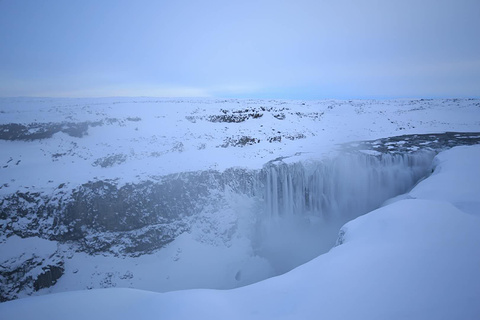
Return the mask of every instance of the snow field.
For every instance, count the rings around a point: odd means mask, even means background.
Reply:
[[[209,169],[222,170],[237,166],[258,169],[269,161],[282,157],[291,157],[292,161],[331,156],[337,144],[399,135],[457,131],[469,132],[480,131],[480,111],[478,100],[398,100],[386,101],[364,100],[342,101],[333,100],[313,101],[219,99],[165,99],[143,98],[64,99],[0,98],[0,124],[55,124],[84,123],[89,125],[83,137],[72,136],[64,132],[58,132],[48,139],[20,141],[0,140],[0,150],[9,150],[0,154],[0,194],[33,189],[49,193],[67,180],[70,189],[88,181],[117,178],[119,183],[136,182],[171,173]],[[122,158],[111,166],[101,167],[99,161],[116,156]],[[239,122],[230,122],[229,117],[240,118]]]

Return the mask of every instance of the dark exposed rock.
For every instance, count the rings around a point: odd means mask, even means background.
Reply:
[[[63,275],[64,271],[63,263],[62,263],[58,265],[49,265],[47,266],[42,268],[42,273],[38,275],[36,279],[33,284],[34,290],[37,291],[41,289],[46,288],[53,286],[62,275]]]
[[[232,110],[220,109],[220,114],[207,116],[189,115],[185,117],[189,122],[196,123],[198,119],[216,123],[241,123],[251,119],[257,119],[263,117],[265,113],[269,113],[278,120],[282,120],[286,119],[287,115],[293,115],[302,118],[304,117],[319,120],[324,113],[322,112],[311,112],[307,113],[301,112],[292,112],[289,108],[281,107],[267,107],[262,106],[258,107],[254,107],[242,109]]]
[[[63,122],[61,123],[41,123],[21,124],[13,123],[0,125],[0,139],[5,140],[22,140],[26,141],[51,138],[55,133],[62,132],[74,137],[82,137],[87,134],[89,126],[95,126],[101,124],[97,122]]]
[[[260,118],[264,115],[261,113],[255,112],[251,112],[253,113],[234,113],[230,114],[214,115],[208,117],[207,120],[211,122],[215,122],[234,123],[238,123],[243,122],[251,118],[253,119]]]
[[[141,121],[141,118],[137,117],[129,117],[125,119],[107,118],[101,121],[69,122],[58,122],[56,123],[52,122],[42,123],[38,122],[26,124],[14,123],[4,124],[0,125],[0,140],[21,140],[26,141],[46,139],[51,138],[55,133],[62,132],[70,136],[80,138],[88,134],[89,127],[93,127],[100,126],[105,124],[110,125],[116,124],[124,127],[126,121],[135,122]]]
[[[127,117],[126,119],[127,121],[138,122],[142,120],[140,117]]]
[[[281,142],[282,138],[282,136],[281,135],[270,137],[266,140],[271,143],[274,142]]]
[[[0,218],[4,221],[0,225],[0,233],[8,236],[14,234],[24,237],[38,236],[47,239],[63,242],[72,241],[78,243],[81,250],[89,253],[108,252],[134,255],[153,251],[164,246],[189,229],[188,218],[203,210],[205,206],[221,200],[216,193],[217,190],[224,190],[227,185],[232,190],[244,193],[252,193],[254,181],[252,171],[239,169],[230,169],[221,173],[214,171],[189,172],[165,176],[155,180],[120,186],[114,181],[95,181],[84,184],[67,193],[58,187],[55,201],[54,196],[30,192],[25,193],[17,192],[0,200]]]
[[[28,295],[43,288],[47,288],[55,284],[58,279],[63,275],[64,269],[64,262],[62,254],[53,249],[53,252],[20,252],[16,255],[11,257],[0,257],[0,302],[6,301],[18,298],[19,294]]]
[[[103,168],[110,167],[114,166],[114,165],[123,163],[127,160],[127,156],[124,154],[112,154],[114,155],[109,155],[105,157],[100,158],[94,161],[92,165],[95,166],[99,166]]]
[[[221,114],[206,116],[208,117],[200,116],[186,116],[185,118],[191,122],[195,124],[197,120],[205,120],[210,122],[219,123],[240,123],[246,121],[250,119],[257,119],[263,117],[265,109],[247,108],[246,109],[232,110],[219,109]]]
[[[224,143],[219,147],[226,148],[230,146],[237,147],[243,147],[247,145],[252,145],[260,142],[260,139],[247,136],[243,136],[239,137],[229,137],[225,139],[224,138]]]
[[[454,147],[464,145],[472,145],[480,143],[480,132],[447,132],[443,133],[423,134],[414,134],[391,137],[368,141],[363,141],[352,143],[343,144],[343,149],[353,151],[355,152],[359,150],[373,150],[382,153],[408,153],[423,149],[439,151]]]
[[[290,140],[292,140],[303,139],[307,137],[302,133],[298,133],[300,134],[290,135],[286,134],[274,136],[267,139],[267,141],[271,143],[276,142],[281,142],[282,140],[282,138]]]

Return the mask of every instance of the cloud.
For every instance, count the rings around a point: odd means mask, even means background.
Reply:
[[[389,2],[370,0],[359,2],[351,0],[292,1],[180,1],[174,2],[152,1],[96,1],[68,2],[55,0],[33,1],[24,0],[0,2],[0,41],[5,49],[0,52],[0,96],[23,92],[26,96],[46,92],[56,95],[104,95],[132,94],[153,95],[190,94],[225,96],[259,96],[287,92],[292,96],[340,97],[371,96],[404,96],[413,93],[410,83],[415,85],[416,94],[427,96],[441,91],[449,95],[478,95],[479,73],[474,74],[468,66],[480,56],[480,44],[478,40],[480,3],[474,0],[438,0]]]

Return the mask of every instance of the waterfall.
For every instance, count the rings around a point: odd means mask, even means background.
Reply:
[[[379,206],[387,199],[406,192],[421,178],[428,174],[434,154],[433,152],[422,152],[413,154],[384,154],[377,156],[362,154],[346,154],[338,158],[322,161],[299,162],[291,164],[281,162],[271,163],[263,169],[265,211],[268,216],[311,215],[324,218],[333,215],[339,215],[351,217],[367,212]]]
[[[268,259],[278,272],[282,273],[327,251],[334,245],[339,229],[344,223],[381,206],[386,200],[409,191],[419,180],[430,173],[434,154],[433,150],[414,153],[370,155],[361,153],[347,153],[333,159],[292,163],[288,164],[281,161],[272,162],[265,166],[260,174],[263,204],[263,211],[258,222],[256,238],[257,254]]]

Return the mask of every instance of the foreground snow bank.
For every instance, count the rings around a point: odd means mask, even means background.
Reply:
[[[479,148],[457,147],[444,152],[437,156],[434,163],[436,167],[434,174],[429,178],[428,182],[421,183],[410,193],[411,197],[450,202],[463,211],[480,216],[480,160],[479,152],[474,152]]]
[[[437,156],[435,173],[414,188],[407,199],[385,206],[346,224],[342,229],[339,245],[327,253],[286,274],[249,286],[229,291],[203,290],[188,290],[160,294],[128,289],[112,289],[71,292],[17,300],[0,304],[2,319],[193,319],[432,319],[477,319],[480,315],[480,254],[480,219],[472,211],[479,207],[480,181],[480,146],[454,148]]]

